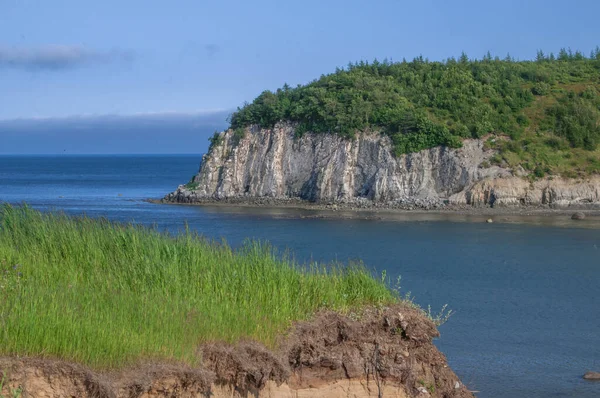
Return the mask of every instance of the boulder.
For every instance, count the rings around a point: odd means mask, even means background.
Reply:
[[[571,217],[571,219],[576,220],[583,220],[585,218],[585,214],[581,212],[575,212]]]
[[[584,379],[589,380],[600,381],[600,372],[594,372],[590,371],[586,373],[585,374],[583,377]]]

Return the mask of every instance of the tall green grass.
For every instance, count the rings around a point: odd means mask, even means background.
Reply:
[[[319,309],[327,308],[344,311],[366,305],[391,303],[398,299],[382,281],[373,278],[369,272],[360,266],[299,266],[289,259],[276,254],[268,245],[252,242],[235,251],[225,245],[210,242],[189,231],[173,236],[140,226],[115,224],[103,219],[75,218],[61,214],[41,213],[26,207],[2,205],[0,213],[0,353],[64,358],[100,368],[121,367],[140,360],[154,359],[183,361],[192,364],[198,362],[197,347],[203,342],[215,340],[234,342],[248,337],[270,345],[296,320],[307,319]]]

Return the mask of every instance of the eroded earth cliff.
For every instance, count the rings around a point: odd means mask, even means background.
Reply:
[[[455,398],[474,397],[448,366],[445,358],[431,342],[439,334],[435,326],[420,310],[401,304],[386,308],[371,308],[356,316],[345,316],[332,312],[322,312],[309,321],[296,324],[275,350],[271,350],[255,342],[243,342],[236,345],[221,343],[206,343],[199,347],[200,364],[196,367],[164,363],[145,363],[126,370],[95,372],[80,365],[48,359],[8,357],[0,358],[0,371],[5,373],[4,383],[0,385],[0,395],[10,396],[16,391],[21,391],[22,397],[54,398],[63,397],[99,398],[210,397],[334,398],[338,397]]]

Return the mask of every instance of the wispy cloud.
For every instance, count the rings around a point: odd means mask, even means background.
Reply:
[[[220,117],[224,118],[234,110],[228,109],[203,109],[194,111],[171,111],[173,110],[140,112],[125,114],[114,113],[100,114],[75,114],[59,116],[34,116],[0,119],[0,123],[37,122],[65,122],[86,120],[93,121],[126,120],[144,119],[153,120],[186,119]]]
[[[0,120],[0,154],[33,154],[122,153],[126,154],[139,153],[204,153],[208,146],[207,138],[217,131],[227,128],[226,117],[229,111],[207,110],[200,110],[195,112],[149,112],[124,115],[77,115],[49,118],[26,118],[7,120]]]
[[[128,126],[152,125],[157,126],[163,125],[180,126],[187,128],[195,126],[223,129],[229,124],[225,121],[232,111],[215,109],[186,112],[165,111],[161,112],[148,112],[129,114],[84,114],[56,117],[29,117],[9,119],[0,119],[0,138],[4,132],[50,130],[61,127],[70,128],[77,125],[80,129],[109,128],[124,128]]]
[[[67,69],[89,64],[107,63],[119,61],[130,62],[134,57],[133,52],[116,49],[108,51],[98,51],[87,49],[81,46],[59,45],[50,45],[48,46],[34,48],[0,47],[0,67],[4,67],[22,69],[39,69],[54,70]]]

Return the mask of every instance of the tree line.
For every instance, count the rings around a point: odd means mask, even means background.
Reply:
[[[596,47],[588,56],[579,51],[562,49],[556,54],[538,51],[535,60],[519,61],[508,55],[504,58],[492,57],[489,52],[482,59],[470,59],[464,52],[460,57],[434,62],[420,56],[410,61],[393,62],[389,60],[351,63],[309,83],[292,88],[286,84],[275,92],[264,91],[251,103],[246,103],[230,116],[231,127],[237,129],[252,125],[271,129],[278,121],[288,121],[296,124],[296,134],[301,135],[307,132],[337,134],[351,138],[359,131],[376,130],[390,136],[398,155],[440,145],[459,147],[464,138],[477,138],[491,133],[503,134],[517,140],[526,130],[565,138],[570,146],[594,150],[600,141],[600,48]]]

